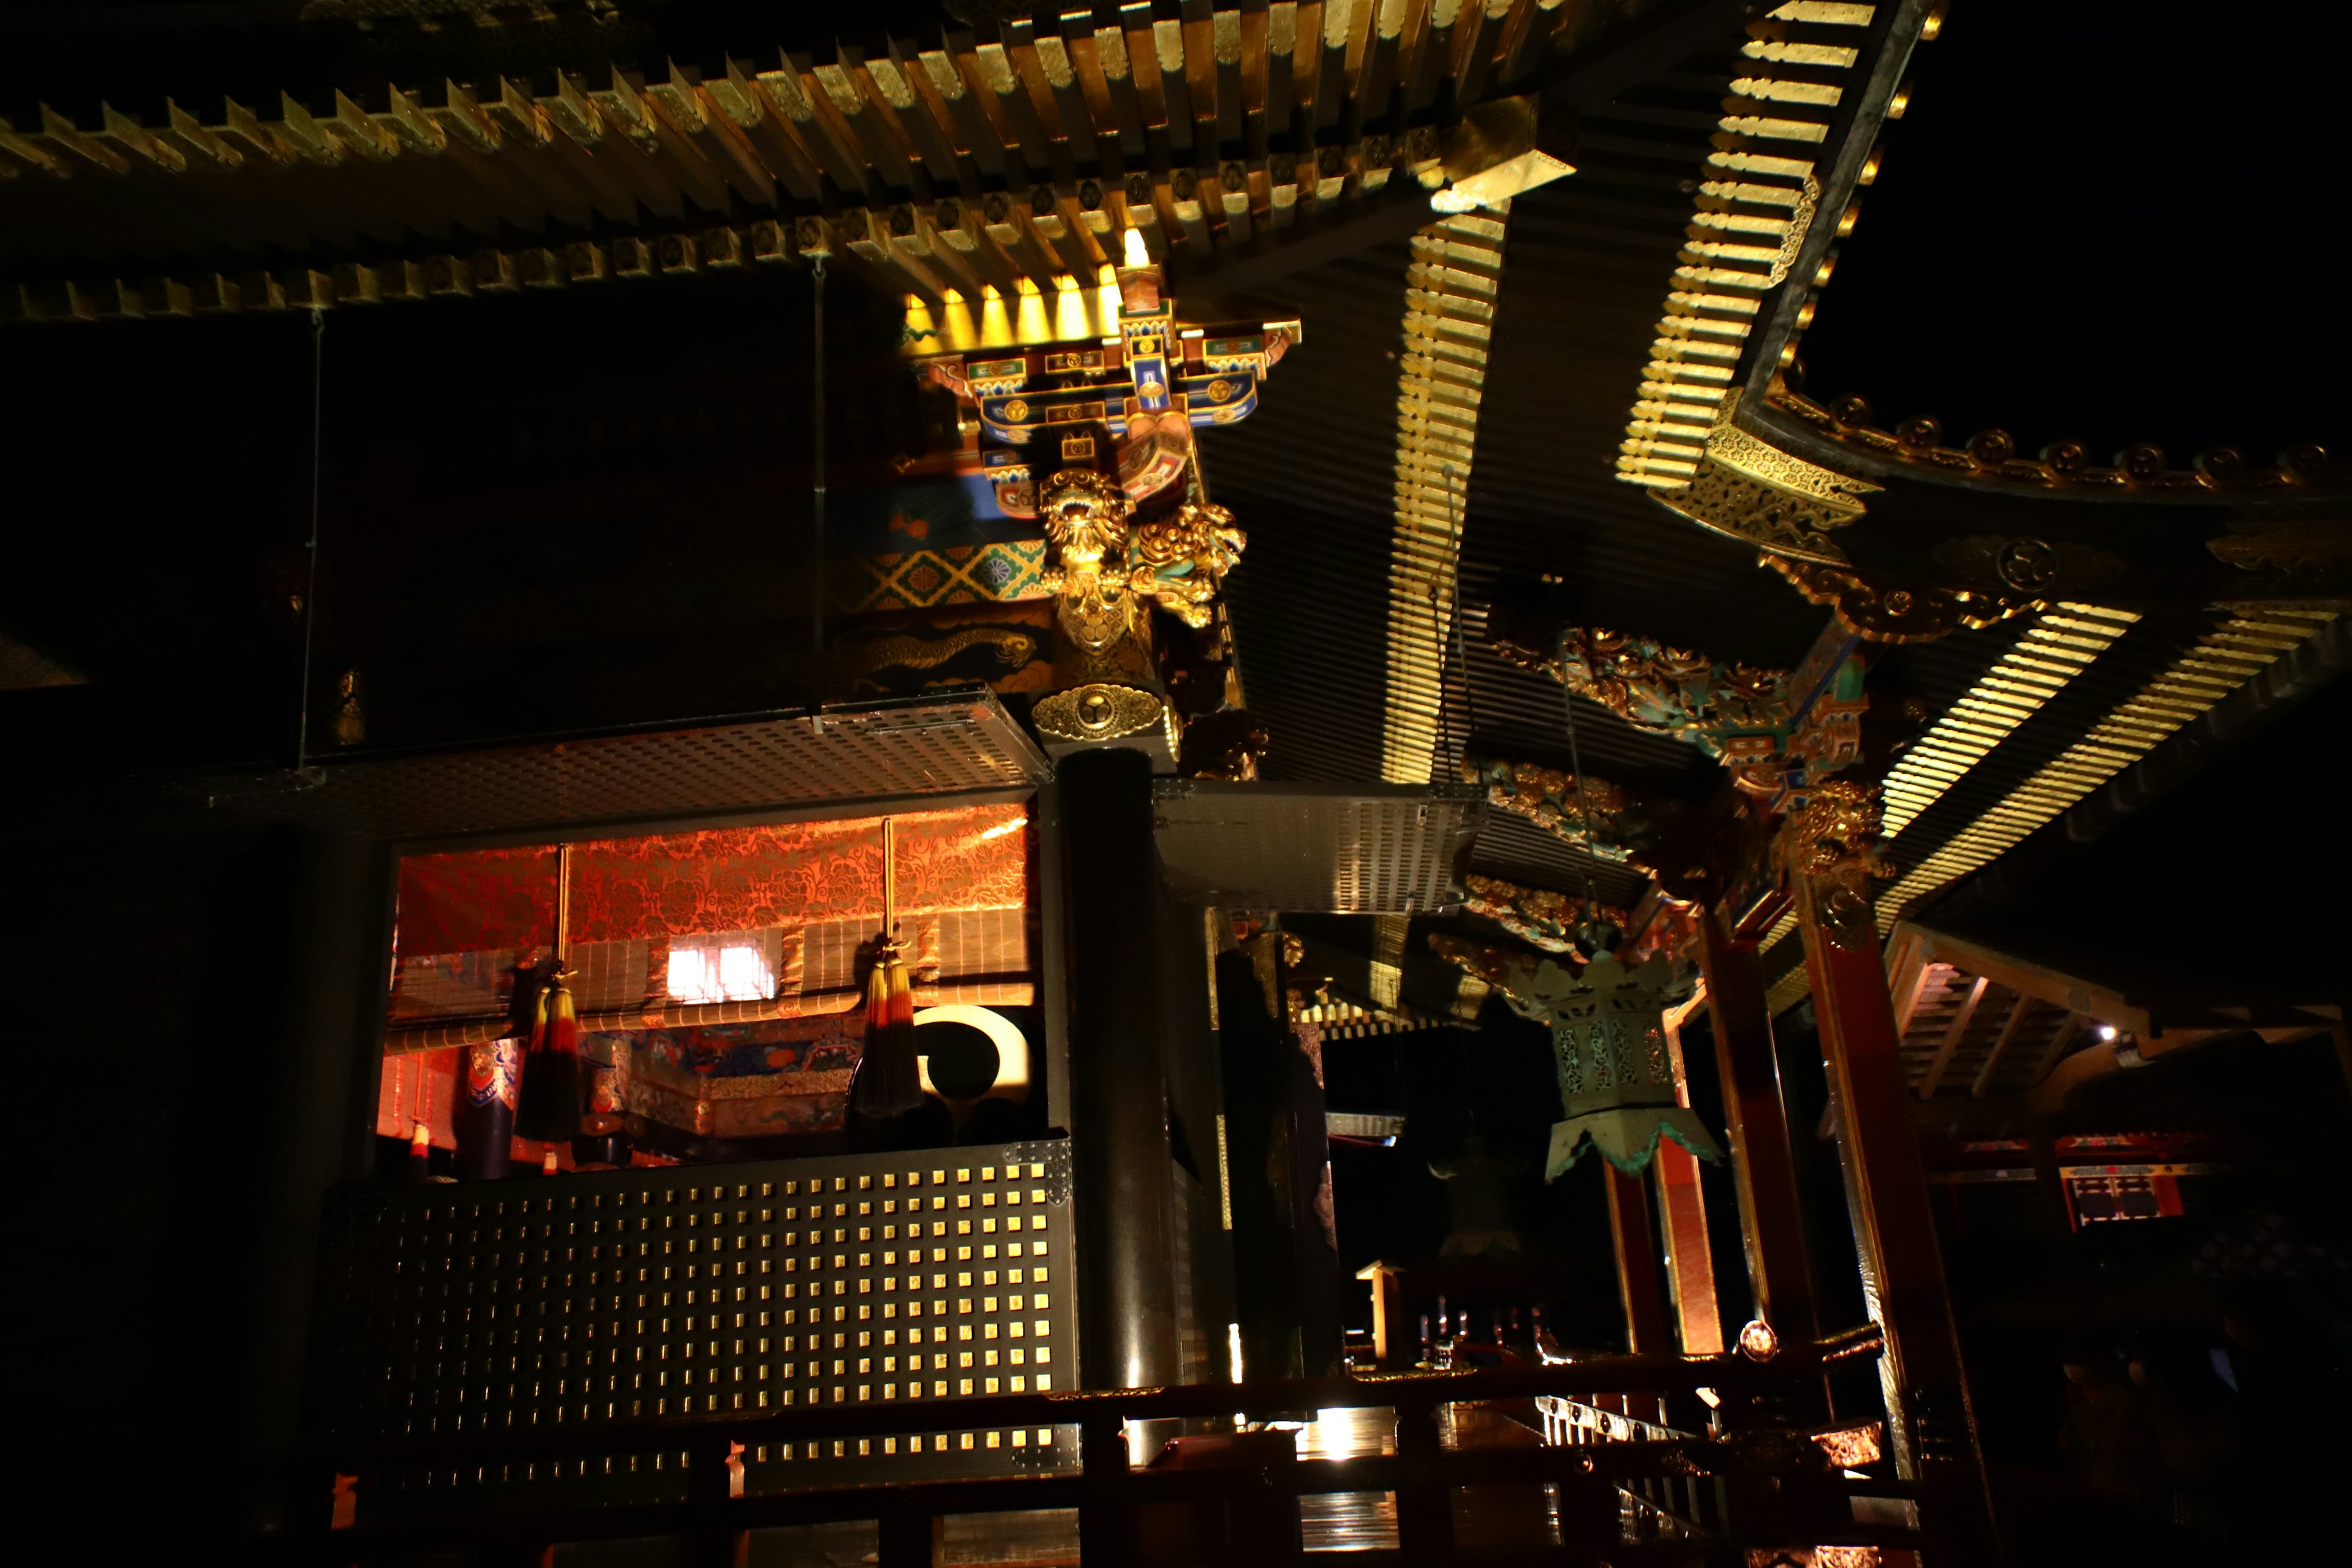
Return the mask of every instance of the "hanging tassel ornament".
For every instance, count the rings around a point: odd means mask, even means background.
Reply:
[[[572,997],[565,983],[572,972],[558,968],[542,995],[540,1016],[525,1060],[516,1126],[517,1134],[535,1142],[567,1141],[579,1135],[583,1086],[578,1049],[578,1025]]]
[[[895,1116],[915,1109],[921,1101],[920,1072],[915,1046],[911,980],[895,936],[895,823],[884,818],[884,932],[867,981],[866,1047],[853,1082],[850,1105],[860,1116],[877,1119]]]
[[[571,846],[558,846],[555,966],[547,986],[541,993],[530,1044],[525,1056],[515,1127],[517,1135],[534,1141],[556,1142],[579,1136],[583,1087],[578,1052],[579,1029],[572,997],[565,983],[572,973],[564,963],[568,942],[568,906]]]
[[[853,1082],[851,1104],[859,1116],[877,1119],[895,1116],[915,1108],[920,1101],[919,1072],[913,1040],[911,991],[897,945],[886,943],[878,950],[868,978],[865,1048]]]

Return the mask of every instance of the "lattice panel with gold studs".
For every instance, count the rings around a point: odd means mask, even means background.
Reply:
[[[972,1395],[1049,1392],[1076,1386],[1067,1144],[1045,1142],[898,1153],[580,1173],[481,1184],[345,1188],[330,1205],[320,1316],[324,1425],[330,1436],[362,1439],[447,1435],[855,1404],[906,1405],[908,1430],[897,1436],[753,1447],[743,1455],[749,1489],[1047,1469],[1076,1462],[1072,1428],[978,1429],[956,1422],[956,1402]],[[618,1452],[609,1457],[510,1467],[419,1468],[361,1480],[362,1508],[480,1506],[506,1497],[641,1502],[684,1495],[685,1475],[677,1454]]]

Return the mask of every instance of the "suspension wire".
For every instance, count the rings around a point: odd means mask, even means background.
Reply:
[[[311,676],[316,614],[321,508],[324,310],[314,305],[310,312],[313,367],[310,508],[299,681],[295,771],[298,776],[307,769]]]
[[[1454,516],[1453,551],[1450,564],[1454,608],[1453,624],[1455,646],[1455,664],[1460,679],[1465,708],[1465,738],[1461,763],[1467,763],[1467,747],[1475,731],[1475,701],[1465,634],[1461,569],[1466,526],[1463,515],[1465,500],[1454,477],[1449,474],[1448,495]]]
[[[1445,621],[1440,606],[1440,584],[1433,576],[1428,591],[1438,663],[1436,715],[1438,729],[1438,747],[1432,760],[1433,782],[1444,776],[1444,760],[1452,746],[1449,708],[1445,689],[1446,649],[1445,645]]]
[[[821,703],[821,671],[824,647],[824,616],[826,532],[826,396],[824,321],[826,256],[821,251],[813,257],[813,495],[812,680]]]
[[[1468,744],[1475,726],[1464,630],[1461,573],[1463,547],[1463,500],[1457,475],[1446,475],[1450,531],[1447,584],[1450,595],[1454,665],[1460,680],[1465,708],[1465,731],[1459,761],[1466,761]],[[1443,758],[1454,748],[1446,680],[1448,616],[1440,610],[1440,584],[1433,576],[1428,588],[1439,668],[1437,687],[1438,754],[1433,761],[1433,774],[1443,777]]]
[[[1559,635],[1557,647],[1563,689],[1564,719],[1579,816],[1583,839],[1584,858],[1579,871],[1586,892],[1582,923],[1596,921],[1598,905],[1590,867],[1595,854],[1593,844],[1593,826],[1578,743],[1575,693],[1569,677],[1567,648],[1569,631],[1564,625]],[[1589,650],[1591,641],[1588,628],[1585,642]]]

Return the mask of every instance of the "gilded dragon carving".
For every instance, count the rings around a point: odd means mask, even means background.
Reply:
[[[1597,858],[1622,863],[1631,858],[1624,792],[1613,783],[1587,775],[1581,782],[1564,771],[1528,763],[1472,754],[1463,759],[1460,770],[1463,781],[1483,785],[1490,804],[1521,816],[1562,839],[1581,846]]]
[[[1875,921],[1870,889],[1873,880],[1893,877],[1895,870],[1879,857],[1878,845],[1881,808],[1878,785],[1837,778],[1816,784],[1781,828],[1780,850],[1790,879],[1807,884],[1817,919],[1833,943],[1853,950],[1875,942]]]
[[[1832,608],[1841,625],[1855,634],[1875,642],[1896,644],[1937,640],[1962,627],[1979,630],[2042,605],[2044,601],[2030,594],[1948,587],[1884,587],[1857,573],[1766,552],[1759,561],[1777,572],[1811,603]]]
[[[1246,538],[1224,507],[1184,502],[1170,515],[1130,526],[1133,503],[1113,480],[1091,469],[1064,469],[1050,477],[1040,494],[1039,515],[1054,551],[1042,576],[1045,586],[1061,597],[1065,625],[1082,647],[1100,652],[1131,626],[1138,599],[1156,603],[1192,628],[1207,626],[1221,584],[1246,547]]]
[[[1074,643],[1089,653],[1100,653],[1114,645],[1132,626],[1135,606],[1129,595],[1127,564],[1132,502],[1112,479],[1090,469],[1062,469],[1048,479],[1039,496],[1039,517],[1054,551],[1041,576],[1045,588],[1059,596],[1062,623]]]
[[[1233,524],[1233,513],[1222,506],[1185,502],[1170,517],[1145,522],[1134,531],[1129,585],[1137,594],[1151,598],[1188,626],[1198,629],[1210,624],[1213,605],[1225,574],[1234,567],[1246,544],[1246,535]]]
[[[1552,952],[1568,952],[1573,949],[1575,932],[1585,913],[1585,900],[1567,893],[1527,886],[1471,873],[1465,879],[1465,910],[1496,921],[1513,935]],[[1602,905],[1592,912],[1622,930],[1630,924],[1630,914],[1621,908]],[[1481,978],[1493,979],[1480,970]]]

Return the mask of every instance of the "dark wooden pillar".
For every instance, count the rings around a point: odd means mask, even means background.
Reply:
[[[384,968],[391,945],[391,855],[373,841],[315,831],[301,833],[284,1050],[262,1139],[272,1154],[256,1250],[240,1434],[247,1491],[240,1522],[254,1534],[274,1534],[301,1526],[326,1498],[298,1492],[304,1456],[301,1409],[323,1205],[334,1183],[364,1174],[373,1160],[381,1016],[386,1005]]]
[[[1700,954],[1717,1050],[1748,1273],[1759,1316],[1786,1342],[1811,1342],[1819,1338],[1801,1197],[1792,1156],[1760,961],[1755,942],[1728,938],[1712,910],[1700,911]]]
[[[1924,1167],[1912,1121],[1900,1055],[1901,1039],[1870,906],[1859,892],[1828,876],[1795,879],[1800,924],[1839,1132],[1839,1142],[1867,1302],[1887,1342],[1881,1365],[1893,1455],[1903,1476],[1922,1483],[1921,1528],[1945,1551],[1930,1554],[1937,1561],[1990,1561],[1994,1553],[1990,1511]]]
[[[1111,749],[1075,752],[1059,769],[1069,893],[1070,1127],[1077,1184],[1081,1331],[1086,1383],[1096,1387],[1160,1385],[1180,1381],[1174,1302],[1174,1203],[1158,1000],[1157,864],[1149,758],[1136,751]]]
[[[1248,1378],[1333,1375],[1339,1370],[1341,1281],[1334,1239],[1328,1232],[1329,1169],[1324,1096],[1309,1041],[1290,1028],[1285,997],[1288,972],[1281,932],[1258,937],[1250,951],[1222,953],[1216,963],[1234,1228],[1236,1309]]]
[[[1645,1177],[1622,1173],[1604,1158],[1599,1160],[1606,1187],[1620,1294],[1626,1319],[1630,1354],[1673,1353],[1675,1349],[1658,1278],[1658,1246]]]

